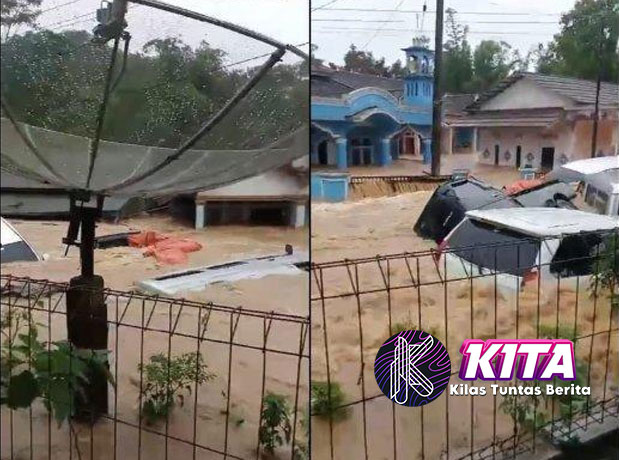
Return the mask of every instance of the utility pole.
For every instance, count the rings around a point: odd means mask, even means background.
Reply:
[[[442,89],[441,78],[442,56],[443,30],[444,0],[437,0],[436,9],[435,40],[434,74],[433,89],[432,137],[432,148],[431,171],[431,176],[440,176],[441,137],[442,109]]]
[[[606,37],[606,27],[600,27],[600,38],[598,50],[598,64],[596,84],[596,89],[595,104],[593,120],[593,124],[591,146],[591,158],[596,158],[597,142],[597,137],[599,118],[599,101],[603,68],[604,64],[602,55],[604,48],[604,41]]]

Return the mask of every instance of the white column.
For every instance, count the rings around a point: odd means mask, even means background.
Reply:
[[[292,203],[291,206],[292,206],[291,219],[290,225],[295,228],[299,228],[305,225],[305,203]]]
[[[206,206],[203,202],[203,204],[196,204],[195,215],[195,229],[201,229],[205,227],[206,221]]]
[[[452,127],[449,128],[448,139],[448,153],[449,155],[453,155],[453,134],[454,128]]]
[[[471,149],[471,153],[477,153],[477,144],[478,132],[478,128],[476,127],[473,128],[473,133]]]

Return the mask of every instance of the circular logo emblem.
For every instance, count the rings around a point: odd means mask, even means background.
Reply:
[[[407,330],[394,335],[384,342],[377,354],[374,367],[375,378],[380,389],[386,396],[398,404],[406,406],[422,406],[434,400],[444,391],[448,384],[451,372],[451,362],[446,349],[440,341],[426,332],[413,330]]]

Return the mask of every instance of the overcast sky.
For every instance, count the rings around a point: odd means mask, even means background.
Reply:
[[[232,22],[264,34],[285,43],[296,45],[309,41],[309,0],[166,0],[166,2],[220,19]],[[195,46],[205,39],[212,45],[227,51],[230,63],[274,50],[270,47],[215,26],[205,25],[197,21],[178,17],[169,13],[156,11],[151,8],[130,4],[127,20],[132,37],[132,49],[135,50],[151,39],[175,36],[182,38],[186,43]],[[56,30],[77,29],[91,30],[95,25],[95,12],[100,4],[100,0],[44,0],[42,7],[43,13],[38,22],[42,26]],[[306,45],[300,48],[308,53],[310,47]],[[255,65],[260,62],[251,62]]]
[[[435,17],[433,13],[420,14],[408,11],[421,11],[425,2],[429,12],[434,11],[436,2],[432,0],[334,0],[312,0],[312,43],[318,46],[317,57],[340,64],[351,43],[362,49],[373,52],[376,57],[385,57],[388,64],[404,57],[401,48],[409,45],[420,29],[434,41],[434,29]],[[469,26],[469,40],[473,46],[485,39],[502,40],[524,52],[541,42],[547,43],[560,30],[559,23],[561,13],[569,11],[577,0],[445,0],[445,8],[452,8],[461,13],[457,15],[458,21]],[[398,10],[388,12],[366,11],[354,11],[349,9],[369,9]]]

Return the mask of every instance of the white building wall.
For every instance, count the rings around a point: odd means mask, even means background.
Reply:
[[[525,78],[518,81],[500,93],[481,105],[481,110],[509,110],[528,109],[565,108],[575,105],[573,100],[540,87],[533,82]]]
[[[494,158],[495,145],[499,145],[499,166],[516,166],[516,146],[520,145],[522,149],[521,166],[529,164],[536,168],[541,167],[541,152],[543,147],[554,147],[555,151],[554,155],[555,167],[559,166],[561,160],[572,161],[590,157],[592,129],[592,123],[588,119],[572,123],[566,122],[551,130],[543,128],[521,128],[511,127],[489,128],[478,128],[478,148],[479,162],[487,164],[494,164]],[[598,151],[605,155],[613,155],[617,150],[617,132],[619,128],[616,120],[601,120],[598,132]],[[530,152],[534,158],[529,161],[527,157]],[[505,153],[509,151],[509,160]],[[488,154],[484,155],[487,150]]]

